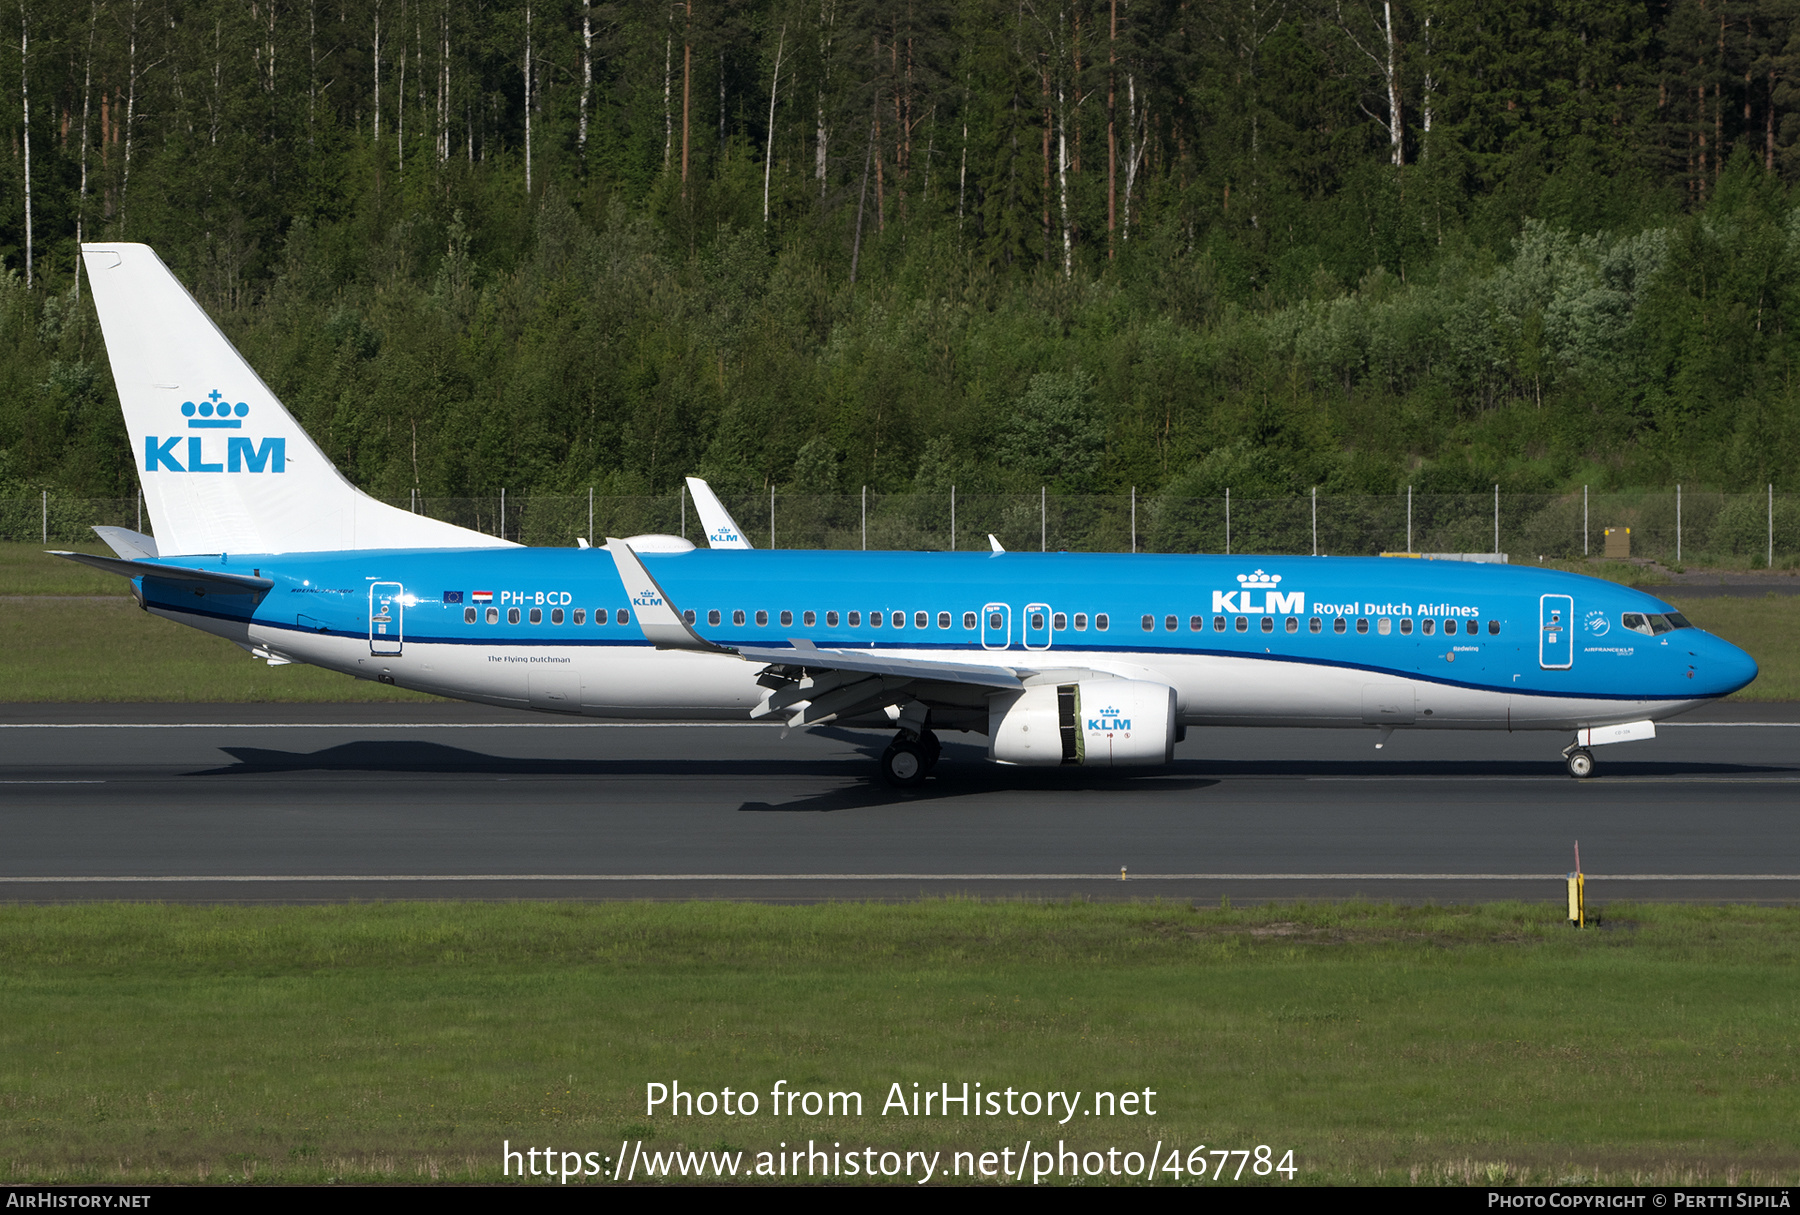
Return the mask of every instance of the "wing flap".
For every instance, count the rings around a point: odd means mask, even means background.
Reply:
[[[1018,689],[1024,686],[1021,677],[1012,668],[950,662],[901,656],[875,651],[821,649],[805,639],[791,639],[789,648],[744,646],[737,648],[738,655],[748,661],[776,666],[796,667],[811,671],[849,671],[924,681],[958,683],[1007,689]]]

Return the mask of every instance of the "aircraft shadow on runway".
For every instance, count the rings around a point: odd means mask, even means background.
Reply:
[[[790,774],[822,775],[863,774],[867,767],[860,759],[798,759],[771,752],[768,758],[571,759],[498,756],[430,742],[377,740],[347,743],[311,753],[251,747],[222,747],[237,762],[185,774],[192,776],[231,776],[308,772],[519,775],[524,776],[628,776],[637,775],[764,776]]]

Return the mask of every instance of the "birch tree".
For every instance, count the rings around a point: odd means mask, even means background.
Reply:
[[[1351,45],[1374,69],[1386,102],[1386,117],[1364,104],[1363,111],[1387,130],[1390,162],[1395,167],[1404,167],[1404,136],[1401,81],[1401,55],[1393,8],[1393,0],[1381,0],[1378,13],[1373,0],[1360,0],[1347,15],[1342,0],[1337,0],[1337,26]]]

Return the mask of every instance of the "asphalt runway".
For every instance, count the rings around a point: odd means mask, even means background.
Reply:
[[[406,898],[715,898],[785,901],[942,896],[1145,898],[1559,899],[1578,839],[1591,900],[1800,901],[1800,705],[1717,705],[1663,727],[1657,740],[1598,748],[1597,777],[1579,783],[1562,772],[1562,735],[1400,732],[1379,752],[1372,731],[1192,730],[1172,766],[1133,774],[989,766],[979,736],[947,735],[943,762],[923,791],[899,794],[875,780],[873,760],[888,736],[835,730],[788,736],[766,726],[620,726],[449,705],[0,705],[0,901],[54,902],[111,899],[298,902]]]

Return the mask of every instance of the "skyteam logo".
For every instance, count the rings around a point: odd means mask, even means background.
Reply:
[[[1292,613],[1297,614],[1304,610],[1305,592],[1282,592],[1278,588],[1283,576],[1257,569],[1253,574],[1238,574],[1239,591],[1213,591],[1212,612],[1217,613],[1272,614]]]
[[[187,434],[184,455],[178,455],[183,435],[164,437],[146,434],[144,472],[170,471],[180,473],[285,473],[285,437],[270,437],[257,440],[237,435],[225,436],[224,452],[219,451],[216,440],[208,443],[202,434]],[[242,430],[252,408],[244,401],[230,402],[216,388],[200,401],[185,401],[180,407],[187,431]]]

